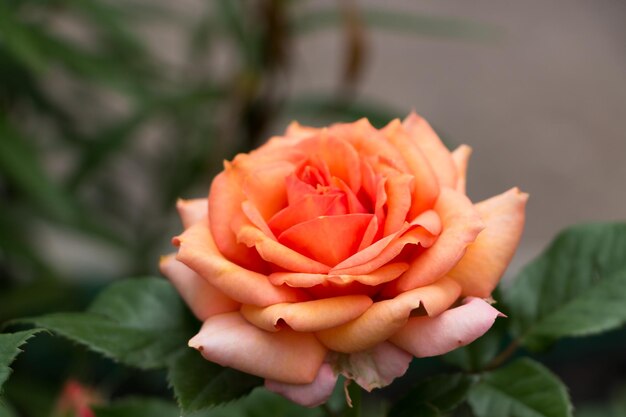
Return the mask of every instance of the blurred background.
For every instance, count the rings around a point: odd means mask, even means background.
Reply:
[[[368,117],[378,128],[413,109],[429,120],[451,149],[464,142],[474,147],[469,176],[468,193],[475,202],[517,186],[530,194],[525,235],[506,279],[541,251],[559,229],[578,222],[625,219],[626,215],[626,134],[626,2],[619,0],[573,0],[501,2],[406,1],[204,0],[3,0],[0,4],[0,321],[39,313],[83,308],[106,283],[123,277],[155,274],[159,255],[170,251],[169,239],[180,230],[173,208],[178,197],[203,197],[223,160],[255,147],[274,134],[280,134],[290,120],[317,125]],[[6,390],[23,415],[46,415],[65,377],[76,375],[114,394],[130,386],[149,392],[167,392],[165,384],[111,364],[64,342],[43,335],[16,364],[18,370]],[[621,331],[575,344],[562,343],[541,358],[569,384],[574,402],[591,415],[617,396],[626,379],[626,335]]]

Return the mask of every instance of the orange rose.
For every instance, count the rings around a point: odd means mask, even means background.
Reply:
[[[486,332],[499,314],[487,301],[513,255],[523,229],[526,195],[515,189],[474,205],[465,195],[465,174],[471,149],[463,144],[451,154],[425,120],[413,113],[402,122],[395,120],[379,131],[365,120],[318,129],[292,124],[283,137],[275,137],[251,153],[237,155],[213,181],[208,199],[179,202],[178,208],[186,231],[172,241],[179,248],[176,256],[165,257],[160,266],[204,325],[189,343],[208,360],[265,378],[267,387],[309,407],[326,401],[340,372],[368,390],[388,384],[405,372],[412,357],[437,356],[469,343]]]

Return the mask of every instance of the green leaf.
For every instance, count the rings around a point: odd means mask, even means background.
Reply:
[[[164,368],[172,358],[187,346],[187,341],[193,333],[187,310],[175,290],[166,280],[157,278],[140,278],[128,280],[113,284],[102,292],[86,313],[58,313],[18,320],[22,323],[31,323],[50,330],[82,344],[97,352],[126,364],[144,369]]]
[[[96,417],[136,417],[140,416],[159,417],[179,417],[180,413],[177,406],[173,403],[158,399],[138,398],[131,398],[121,400],[106,406],[93,406]]]
[[[180,406],[185,414],[234,400],[248,393],[255,387],[262,384],[262,379],[229,368],[225,368],[205,360],[197,351],[188,348],[172,362],[168,370],[168,378],[174,390]]]
[[[21,352],[20,347],[29,339],[42,329],[34,329],[32,330],[23,331],[7,334],[0,334],[0,392],[2,391],[2,387],[10,375],[12,370],[9,366]]]
[[[326,416],[320,408],[309,409],[298,405],[277,394],[272,393],[263,388],[257,388],[248,396],[242,399],[224,406],[206,411],[192,414],[190,417],[263,417],[269,416],[276,417],[321,417]]]
[[[405,12],[399,12],[376,8],[361,8],[360,13],[365,24],[370,28],[430,37],[473,40],[491,40],[500,35],[501,30],[493,25],[469,21],[462,19],[412,14]],[[293,29],[298,34],[307,34],[322,29],[335,28],[341,25],[344,21],[340,12],[335,7],[308,12],[295,18],[293,22]]]
[[[470,388],[468,400],[473,412],[479,417],[505,416],[510,417],[572,417],[572,409],[566,388],[558,378],[542,365],[529,359],[525,358],[516,361],[507,366],[492,372],[485,373],[479,383]]]
[[[561,233],[544,253],[522,270],[514,283],[504,294],[503,301],[507,305],[514,334],[527,346],[534,349],[543,348],[561,337],[590,335],[621,327],[626,321],[626,236],[626,223],[604,223],[574,226]]]
[[[418,416],[422,417],[441,416],[452,411],[465,400],[468,391],[472,384],[472,378],[462,374],[454,374],[450,375],[439,375],[420,382],[392,407],[389,413],[389,417],[407,417]]]

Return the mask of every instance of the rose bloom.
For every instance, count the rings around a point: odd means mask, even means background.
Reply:
[[[467,344],[486,333],[500,313],[490,305],[491,294],[512,257],[522,233],[527,195],[515,188],[474,205],[465,194],[466,170],[471,149],[464,144],[451,153],[424,119],[412,113],[402,122],[396,119],[379,131],[365,119],[320,129],[291,124],[284,136],[275,137],[253,152],[237,155],[212,182],[208,199],[179,201],[178,208],[185,231],[173,241],[179,253],[162,258],[161,268],[203,325],[198,334],[189,341],[207,360],[265,378],[265,387],[303,405],[314,406],[327,400],[340,373],[368,390],[386,385],[405,373],[412,358],[440,355]]]

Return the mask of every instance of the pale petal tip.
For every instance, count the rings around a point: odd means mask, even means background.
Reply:
[[[466,144],[460,144],[455,151],[460,153],[469,157],[473,152],[473,148],[470,146]]]
[[[175,261],[176,256],[177,255],[173,253],[165,255],[161,255],[159,259],[159,270],[161,274],[166,275],[167,270],[171,264],[171,262]]]
[[[513,187],[507,192],[512,194],[516,197],[525,202],[528,200],[529,196],[529,194],[525,192],[523,192],[517,187]]]
[[[200,352],[202,352],[204,349],[203,345],[202,345],[198,339],[197,335],[193,337],[188,341],[188,347],[192,348]]]

